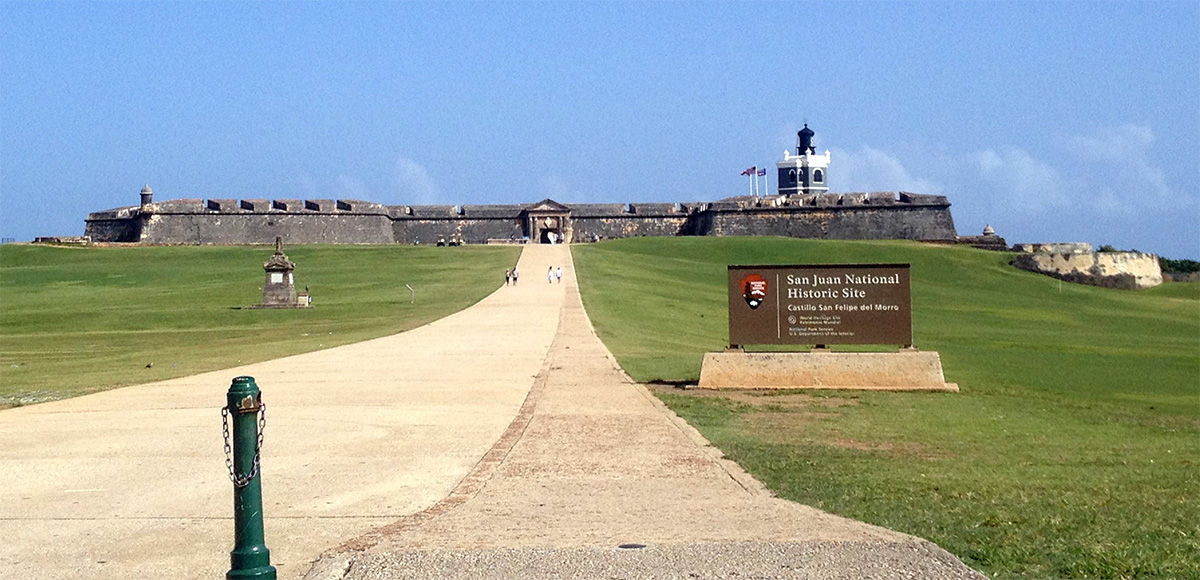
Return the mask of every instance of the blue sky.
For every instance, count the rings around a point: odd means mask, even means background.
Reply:
[[[159,198],[355,198],[387,203],[529,203],[549,196],[563,202],[705,201],[746,192],[743,168],[774,165],[806,120],[816,132],[816,146],[833,152],[828,178],[833,191],[903,190],[948,195],[959,234],[978,234],[987,222],[1010,241],[1083,241],[1200,259],[1200,2],[895,2],[674,2],[28,3],[0,2],[0,236],[28,240],[38,235],[80,235],[88,211],[135,204],[142,185],[149,182]]]

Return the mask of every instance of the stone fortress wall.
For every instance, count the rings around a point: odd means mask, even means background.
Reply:
[[[1012,261],[1012,265],[1021,269],[1048,275],[1065,281],[1103,287],[1132,290],[1157,286],[1164,281],[1158,255],[1137,252],[1094,252],[1090,243],[1017,244],[1013,249],[1019,252]]]
[[[177,199],[92,213],[86,219],[86,235],[99,242],[126,242],[148,244],[229,244],[272,243],[277,235],[290,243],[381,244],[393,242],[391,222],[386,206],[364,202],[337,200],[288,200]]]
[[[355,200],[178,199],[155,203],[144,189],[142,205],[89,213],[85,233],[95,241],[152,244],[271,244],[278,235],[288,244],[324,243],[331,244],[426,244],[450,240],[473,244],[500,241],[583,241],[645,236],[707,235],[739,235],[842,239],[873,239],[956,240],[956,233],[946,197],[903,192],[753,196],[736,197],[714,202],[677,203],[587,204],[564,205],[550,200],[524,205],[393,206]]]
[[[827,184],[830,153],[816,154],[812,130],[806,126],[799,133],[795,155],[786,150],[778,165],[778,195],[733,197],[714,202],[601,204],[564,205],[549,199],[526,205],[461,205],[390,206],[354,200],[179,199],[155,203],[149,185],[141,191],[141,205],[91,213],[86,220],[86,234],[95,241],[153,244],[231,244],[270,243],[279,235],[287,244],[485,243],[502,241],[548,243],[649,236],[773,236],[838,239],[904,239],[967,243],[984,247],[1003,246],[1004,241],[996,236],[962,239],[957,236],[947,197],[903,192],[829,194]],[[757,167],[746,170],[743,175],[759,175]]]
[[[784,236],[788,237],[833,239],[882,239],[955,240],[956,232],[949,209],[949,203],[945,197],[906,193],[877,192],[873,193],[819,194],[781,196],[744,207],[731,207],[719,203],[712,215],[712,223],[706,235]]]

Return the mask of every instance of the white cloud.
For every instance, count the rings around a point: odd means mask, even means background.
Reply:
[[[1155,133],[1148,127],[1129,124],[1100,130],[1092,134],[1062,138],[1049,150],[1030,150],[1002,144],[982,150],[950,152],[934,147],[911,147],[891,152],[864,146],[854,151],[834,150],[829,176],[834,191],[904,190],[947,195],[952,203],[956,225],[961,233],[977,233],[988,222],[1010,241],[1086,241],[1194,256],[1195,225],[1200,196],[1172,188],[1154,153]]]
[[[798,146],[798,131],[794,128],[798,125],[792,122],[788,122],[776,128],[772,142],[775,147],[777,156],[786,150],[795,153]]]
[[[895,191],[907,191],[918,193],[941,194],[945,189],[937,182],[913,176],[898,158],[883,151],[865,146],[855,152],[836,150],[831,151],[830,180],[836,190],[844,192]]]
[[[1118,215],[1127,209],[1124,203],[1110,190],[1105,190],[1095,197],[1095,205],[1100,212],[1109,215]]]
[[[1021,149],[1009,147],[998,151],[990,149],[973,153],[967,157],[968,165],[974,169],[977,182],[981,186],[981,193],[1002,202],[1003,206],[1019,212],[1037,212],[1066,205],[1070,197],[1067,186],[1058,170]]]
[[[360,179],[343,174],[337,178],[335,190],[339,199],[370,200],[372,197],[370,192],[365,183]]]
[[[320,197],[320,189],[317,185],[315,180],[311,176],[305,175],[301,175],[296,177],[297,186],[302,196],[307,199],[314,199]]]
[[[539,179],[540,188],[544,196],[559,202],[566,203],[578,203],[584,201],[584,196],[579,192],[570,187],[562,178],[557,175],[545,175]]]
[[[1151,149],[1156,137],[1149,127],[1128,124],[1116,127],[1102,128],[1091,135],[1068,138],[1065,143],[1065,149],[1086,165],[1086,171],[1098,179],[1114,200],[1118,202],[1116,207],[1106,201],[1100,207],[1115,207],[1122,209],[1135,206],[1147,199],[1176,206],[1195,203],[1176,192],[1167,184],[1165,172],[1152,160]]]
[[[1155,139],[1152,130],[1147,127],[1128,124],[1118,127],[1101,129],[1089,136],[1075,136],[1067,140],[1068,148],[1085,158],[1090,158],[1095,160],[1119,162],[1127,159],[1130,152],[1136,152],[1143,155]]]
[[[411,159],[401,157],[396,164],[396,181],[401,198],[400,202],[415,205],[434,204],[439,200],[440,194],[437,185],[423,166]]]

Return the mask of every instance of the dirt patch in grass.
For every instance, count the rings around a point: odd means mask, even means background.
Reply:
[[[905,441],[869,441],[835,436],[819,423],[835,420],[841,415],[835,412],[807,411],[767,411],[743,413],[738,417],[748,434],[766,443],[792,445],[799,443],[808,443],[858,451],[883,453],[896,457],[924,459],[946,459],[953,455],[920,443]]]
[[[749,412],[739,415],[739,420],[746,430],[746,433],[769,444],[780,444],[791,445],[803,442],[815,442],[819,441],[814,436],[812,426],[819,421],[824,421],[837,417],[838,413],[822,412]]]
[[[820,424],[833,421],[842,415],[836,409],[860,405],[860,401],[852,396],[814,394],[810,392],[774,390],[715,390],[692,388],[684,389],[652,384],[653,391],[705,399],[720,399],[762,410],[745,411],[739,412],[739,420],[748,434],[768,444],[794,445],[800,443],[814,444],[858,451],[884,453],[897,458],[944,459],[954,455],[916,442],[894,441],[872,441],[841,437]]]
[[[738,403],[754,406],[770,406],[788,409],[821,408],[834,408],[859,404],[858,399],[851,397],[814,395],[809,393],[784,390],[716,390],[692,388],[675,388],[663,385],[650,385],[651,391],[701,398],[722,398]]]
[[[943,459],[952,458],[953,454],[932,448],[923,444],[912,442],[895,442],[863,441],[851,439],[834,439],[824,442],[835,447],[874,452],[884,452],[894,456],[927,459]]]

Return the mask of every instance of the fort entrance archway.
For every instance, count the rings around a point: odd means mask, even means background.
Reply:
[[[525,211],[525,235],[535,243],[550,244],[571,242],[572,230],[570,223],[570,208],[547,198]]]

